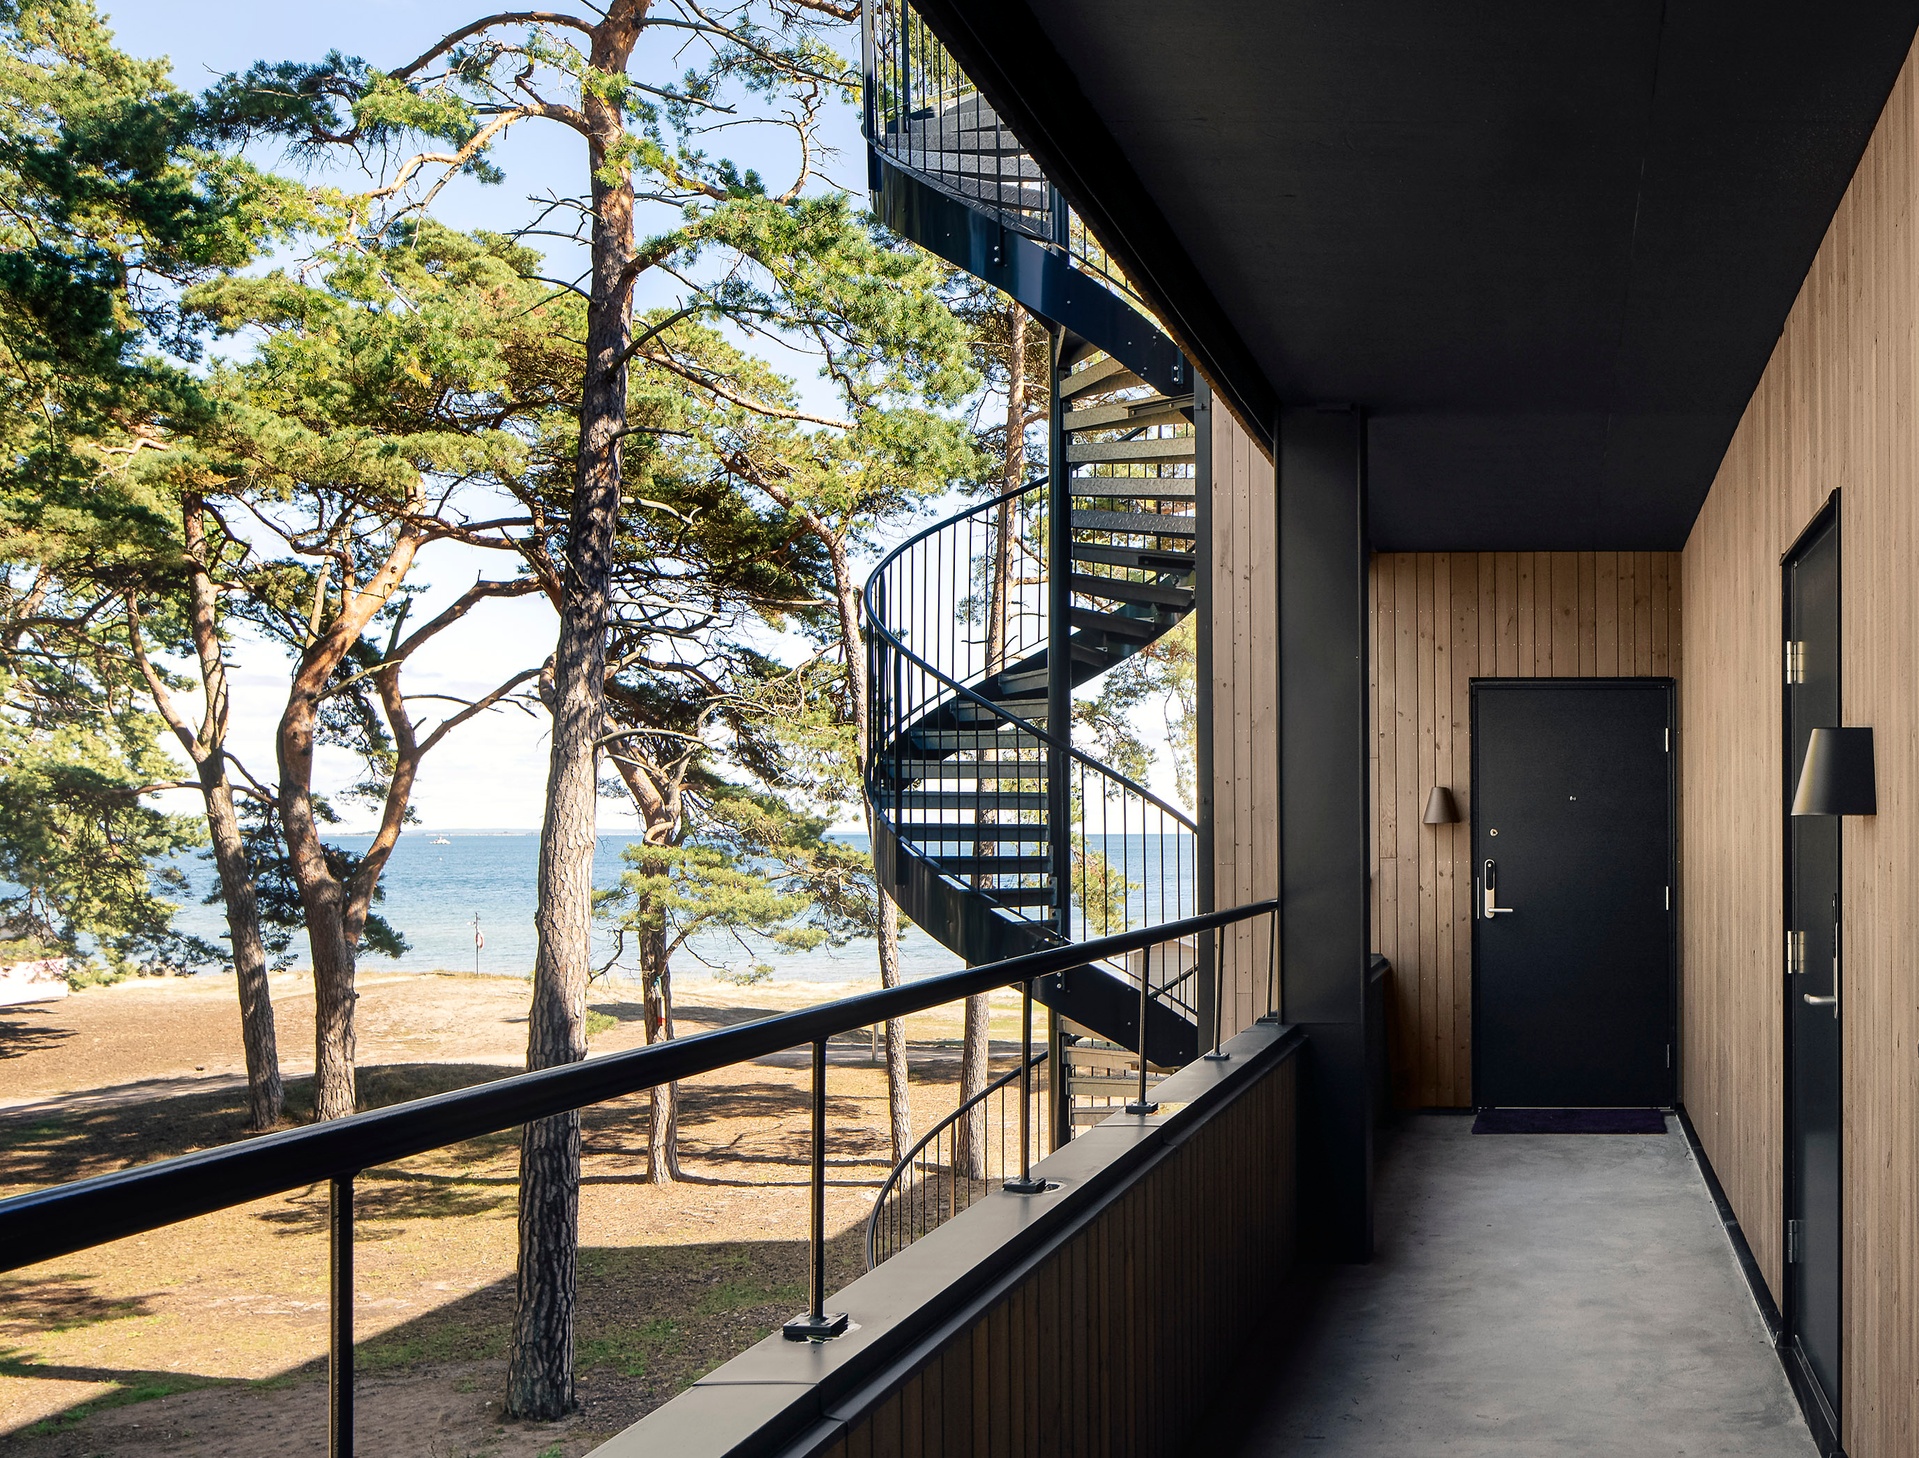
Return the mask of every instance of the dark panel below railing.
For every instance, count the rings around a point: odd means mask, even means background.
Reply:
[[[973,1206],[833,1297],[855,1324],[847,1336],[831,1343],[763,1342],[600,1448],[594,1458],[672,1453],[677,1458],[849,1458],[867,1454],[1157,1458],[1183,1451],[1248,1337],[1266,1320],[1294,1257],[1298,1034],[1262,1023],[1229,1042],[1230,1062],[1199,1062],[1157,1086],[1160,1116],[1115,1116],[1035,1167],[1061,1187],[1042,1196],[997,1195]]]

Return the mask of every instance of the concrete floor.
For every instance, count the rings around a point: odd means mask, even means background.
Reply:
[[[1377,1255],[1373,1263],[1308,1274],[1267,1349],[1248,1360],[1238,1389],[1249,1399],[1207,1445],[1209,1453],[1265,1458],[1297,1454],[1421,1458],[1431,1455],[1660,1455],[1812,1458],[1816,1453],[1677,1122],[1666,1136],[1472,1136],[1470,1117],[1418,1116],[1381,1136],[1377,1183]]]

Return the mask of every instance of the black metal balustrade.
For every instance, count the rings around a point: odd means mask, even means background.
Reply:
[[[1152,314],[1123,274],[924,20],[905,0],[864,0],[863,12],[865,132],[872,148],[897,167],[1067,258],[1075,268],[1094,277],[1150,319]]]
[[[866,789],[878,834],[875,850],[880,877],[915,922],[961,956],[980,962],[1053,941],[1099,937],[1192,915],[1198,910],[1197,826],[1183,811],[1071,743],[1071,688],[1113,670],[1175,629],[1196,605],[1194,441],[1185,403],[1158,395],[1110,359],[1096,359],[1056,381],[1069,472],[1064,513],[1055,513],[1046,480],[980,503],[911,537],[878,565],[866,587],[870,692]],[[1145,1026],[1156,1063],[1174,1066],[1197,1054],[1199,944],[1170,941],[1120,964],[1087,967],[1044,991],[1049,1005],[1130,1049]],[[1140,998],[1137,1010],[1115,1005],[1121,987]],[[1055,674],[1054,642],[1062,641],[1065,660]]]
[[[1035,1159],[1051,1152],[1047,1121],[1037,1116],[1034,1105],[1048,1097],[1035,1076],[1046,1063],[1047,1052],[1039,1051],[992,1080],[932,1128],[897,1162],[882,1186],[867,1220],[865,1242],[866,1262],[869,1269],[964,1210],[1007,1180],[1038,1129]]]
[[[1277,915],[1277,903],[1268,900],[1068,947],[1057,947],[699,1035],[549,1069],[0,1200],[0,1270],[9,1271],[274,1195],[325,1183],[331,1188],[330,1269],[329,1455],[349,1458],[353,1451],[353,1187],[359,1173],[419,1154],[799,1047],[813,1049],[809,1310],[788,1326],[789,1336],[829,1335],[844,1325],[825,1309],[824,1240],[826,1046],[828,1039],[975,995],[1017,985],[1026,993],[1022,1067],[1031,1065],[1031,994],[1034,983],[1093,958],[1119,959],[1165,940],[1199,936],[1245,919]],[[1017,1192],[1041,1192],[1030,1178],[1032,1124],[1022,1124],[1021,1176],[1005,1185]]]

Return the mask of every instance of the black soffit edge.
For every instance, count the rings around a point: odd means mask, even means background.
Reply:
[[[1369,526],[1380,550],[1680,548],[1910,48],[1919,14],[1915,0],[1696,0],[1541,6],[1529,0],[1221,0],[1170,6],[1159,0],[927,0],[919,7],[1240,415],[1267,422],[1273,403],[1351,402],[1367,411]]]
[[[913,0],[913,4],[1060,192],[1064,194],[1187,355],[1269,454],[1273,450],[1272,428],[1280,403],[1266,376],[1120,148],[1080,90],[1074,75],[1028,8],[1017,0]]]

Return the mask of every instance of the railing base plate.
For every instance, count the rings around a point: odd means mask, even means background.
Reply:
[[[848,1314],[841,1312],[816,1316],[810,1313],[802,1314],[788,1321],[783,1328],[783,1336],[790,1341],[821,1341],[832,1340],[845,1334],[849,1325]]]
[[[1059,1188],[1059,1183],[1037,1178],[1018,1179],[1014,1178],[1005,1181],[1002,1186],[1004,1192],[1012,1194],[1025,1195],[1042,1194]]]
[[[1129,1102],[1124,1108],[1124,1112],[1131,1115],[1152,1115],[1159,1112],[1160,1105],[1155,1102]]]

